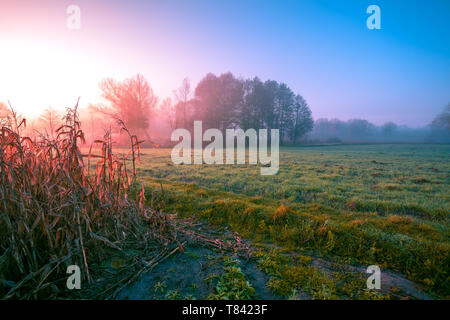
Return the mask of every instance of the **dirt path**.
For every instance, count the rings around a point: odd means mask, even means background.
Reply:
[[[432,300],[436,298],[426,293],[425,293],[423,287],[407,279],[403,276],[395,273],[389,270],[381,270],[381,287],[380,291],[385,295],[389,295],[396,299],[405,299]],[[360,266],[354,266],[346,264],[340,264],[325,260],[321,258],[315,258],[311,265],[328,273],[335,271],[343,272],[347,274],[352,274],[356,276],[362,276],[367,278],[370,275],[366,273],[366,267]]]
[[[223,273],[225,265],[224,260],[228,257],[236,260],[249,283],[255,290],[254,299],[280,299],[269,291],[266,285],[269,277],[257,268],[257,260],[251,257],[251,249],[248,243],[242,240],[238,235],[227,231],[221,232],[202,223],[189,219],[184,219],[177,222],[183,224],[185,243],[183,250],[160,264],[151,271],[142,275],[137,281],[120,292],[116,298],[140,300],[147,299],[204,299],[214,292],[216,283],[215,277]]]
[[[182,237],[185,244],[182,251],[175,254],[157,266],[152,270],[142,275],[133,283],[121,291],[115,298],[120,299],[144,300],[149,299],[206,299],[216,291],[217,277],[224,273],[225,263],[226,258],[231,258],[237,261],[240,269],[255,292],[253,299],[277,299],[288,298],[279,296],[271,292],[267,286],[270,276],[261,271],[258,267],[258,259],[252,255],[253,249],[250,242],[242,239],[236,233],[232,233],[226,230],[220,231],[202,222],[191,219],[176,220],[183,232]],[[381,293],[395,299],[433,299],[433,297],[425,293],[422,287],[404,277],[390,271],[382,271],[381,282]],[[356,277],[368,277],[365,266],[354,266],[334,262],[318,257],[314,257],[311,263],[312,266],[331,276],[337,272]],[[304,292],[301,287],[291,299],[311,299],[311,296]],[[285,253],[295,258],[296,252]],[[344,295],[341,299],[349,299]]]

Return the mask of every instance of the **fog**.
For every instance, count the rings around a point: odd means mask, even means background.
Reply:
[[[448,129],[440,128],[436,127],[431,124],[423,127],[413,128],[406,126],[401,126],[391,122],[378,126],[364,119],[355,119],[344,121],[337,119],[330,119],[323,118],[315,120],[312,131],[306,136],[306,141],[310,143],[344,143],[375,142],[379,143],[384,142],[436,143],[450,143],[450,135]]]

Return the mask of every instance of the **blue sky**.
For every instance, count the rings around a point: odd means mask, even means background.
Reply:
[[[427,125],[450,100],[450,1],[354,0],[277,1],[259,0],[197,0],[123,1],[43,1],[38,4],[28,1],[8,2],[6,9],[0,5],[1,12],[8,13],[9,18],[0,14],[0,36],[18,39],[23,43],[38,41],[54,48],[71,49],[71,54],[79,53],[92,75],[72,86],[88,101],[96,98],[93,89],[103,76],[125,77],[140,72],[148,79],[157,94],[162,98],[170,95],[187,75],[195,85],[208,71],[218,74],[229,71],[244,78],[257,76],[264,80],[271,79],[284,82],[308,101],[314,117],[363,118],[379,124],[392,120],[398,123],[413,126]],[[77,33],[65,31],[66,8],[71,3],[81,7],[82,29]],[[381,10],[381,30],[370,30],[366,28],[367,6],[377,4]],[[0,84],[8,86],[7,75],[0,75]],[[25,10],[31,5],[34,10]],[[69,97],[73,93],[64,91]]]
[[[182,42],[190,59],[202,61],[203,71],[210,70],[216,72],[231,71],[244,77],[257,76],[284,81],[309,101],[315,117],[366,118],[378,123],[390,120],[415,126],[427,124],[450,100],[450,2],[444,1],[246,1],[242,3],[235,1],[194,1],[195,5],[178,5],[175,0],[173,6],[167,5],[167,20],[174,16],[178,26],[173,30],[175,39],[183,27],[187,38]],[[381,10],[381,30],[370,30],[366,28],[366,8],[371,4],[377,4]]]

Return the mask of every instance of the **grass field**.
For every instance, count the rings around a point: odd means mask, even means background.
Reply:
[[[450,145],[393,144],[379,145],[355,145],[313,146],[281,149],[279,174],[272,176],[262,176],[256,165],[173,165],[170,158],[170,149],[144,149],[137,179],[144,183],[147,203],[183,218],[190,217],[204,221],[218,229],[234,231],[252,244],[258,268],[267,276],[266,287],[279,298],[350,299],[442,298],[450,298],[450,235],[449,228],[450,196],[449,191],[450,175]],[[366,289],[366,267],[373,264],[378,265],[382,272],[382,291],[370,291]],[[244,285],[245,299],[251,290]],[[413,286],[416,293],[409,291]]]

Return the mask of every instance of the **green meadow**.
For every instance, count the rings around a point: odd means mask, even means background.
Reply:
[[[258,165],[173,165],[170,156],[171,149],[144,149],[137,175],[145,187],[145,194],[148,204],[170,214],[175,214],[179,219],[192,218],[205,222],[217,229],[234,231],[251,243],[254,249],[253,256],[259,269],[268,277],[265,285],[276,297],[295,299],[305,298],[320,299],[369,299],[450,298],[450,239],[449,224],[450,200],[449,188],[450,178],[450,146],[425,144],[362,144],[350,145],[290,147],[281,148],[279,173],[273,176],[261,176]],[[379,290],[368,290],[366,284],[368,275],[364,271],[370,264],[381,267],[383,288]],[[246,288],[244,298],[250,298],[251,288]]]

